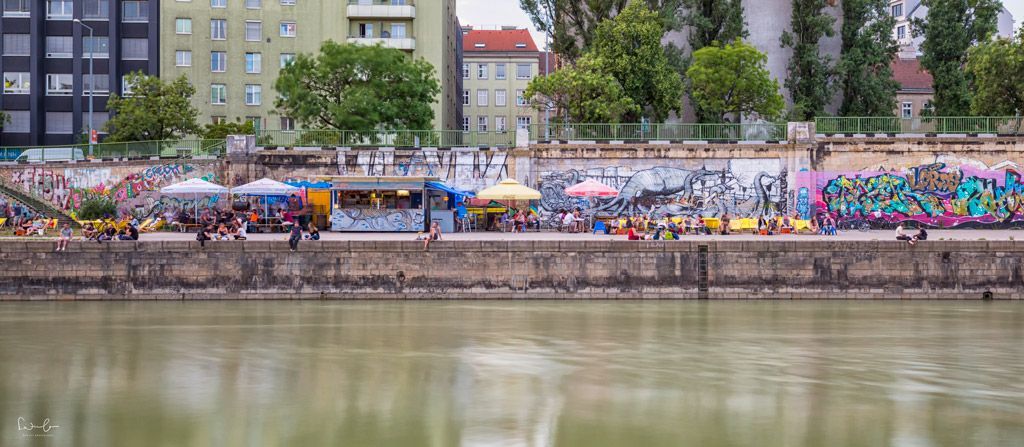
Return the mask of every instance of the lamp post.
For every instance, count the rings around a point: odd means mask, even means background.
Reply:
[[[89,30],[90,43],[89,62],[89,75],[90,77],[88,109],[89,114],[88,118],[89,134],[88,132],[89,146],[89,156],[93,157],[93,134],[94,130],[93,125],[93,99],[95,87],[94,64],[93,65],[96,42],[94,38],[94,32],[93,28],[85,24],[79,19],[75,18],[72,22],[76,23]]]

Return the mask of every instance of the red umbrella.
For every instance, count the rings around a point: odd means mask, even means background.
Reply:
[[[565,193],[570,196],[577,197],[615,197],[619,194],[617,190],[592,179],[588,179],[580,183],[566,188],[565,189]]]

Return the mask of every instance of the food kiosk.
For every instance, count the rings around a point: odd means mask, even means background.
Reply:
[[[427,182],[439,180],[432,177],[389,177],[385,176],[363,177],[334,176],[319,178],[330,182],[331,203],[330,224],[331,231],[373,232],[418,232],[427,230],[429,212],[425,198]]]

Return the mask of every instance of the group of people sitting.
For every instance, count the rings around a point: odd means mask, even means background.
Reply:
[[[556,219],[559,224],[557,228],[559,232],[564,231],[571,233],[586,232],[586,220],[583,216],[581,211],[578,207],[571,211],[571,212],[564,209],[560,210]]]
[[[532,213],[528,213],[521,209],[514,212],[510,210],[502,214],[498,217],[497,222],[500,226],[500,231],[509,231],[512,233],[522,233],[529,229],[539,230],[540,220]]]
[[[97,228],[92,222],[85,222],[82,226],[82,235],[85,240],[94,241],[101,243],[105,241],[138,241],[140,232],[138,219],[133,218],[126,225],[110,224],[105,225],[101,228]]]

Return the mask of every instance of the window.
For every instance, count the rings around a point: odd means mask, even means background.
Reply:
[[[362,23],[358,25],[359,34],[358,37],[363,38],[373,38],[374,36],[373,28],[373,24],[368,24]]]
[[[519,106],[528,106],[528,102],[526,100],[524,96],[525,92],[525,90],[519,89],[517,90],[516,91],[516,105]]]
[[[902,13],[903,6],[902,2],[891,6],[891,10],[893,18],[894,17],[899,17],[903,16],[903,11]]]
[[[122,96],[131,96],[133,89],[133,84],[129,80],[128,74],[127,75],[122,76]]]
[[[517,129],[528,129],[531,124],[531,116],[517,116],[516,121]]]
[[[83,77],[83,93],[87,93],[95,86],[94,94],[99,94],[104,95],[109,94],[109,75],[105,74],[95,74],[91,76],[86,73]]]
[[[506,116],[495,116],[495,130],[498,132],[507,132],[506,120]]]
[[[67,58],[72,56],[73,50],[73,41],[71,36],[47,36],[45,40],[46,46],[46,57],[51,58]]]
[[[245,121],[246,123],[250,123],[252,125],[254,129],[259,130],[261,126],[260,126],[262,121],[261,117],[257,116],[246,116]]]
[[[83,17],[86,19],[101,19],[105,20],[109,18],[109,0],[84,0],[83,7]]]
[[[26,56],[30,55],[31,47],[31,43],[30,34],[3,34],[3,55],[8,56]]]
[[[106,134],[106,132],[102,130],[104,126],[109,119],[109,112],[93,112],[92,116],[93,118],[93,128],[97,130],[97,132],[102,134]],[[83,124],[87,127],[89,123],[88,118],[89,116],[87,112],[83,116]]]
[[[470,71],[469,64],[464,63],[462,66],[462,77],[464,80],[468,80]]]
[[[211,0],[211,8],[226,8],[227,6],[227,0]]]
[[[192,34],[192,22],[191,18],[177,18],[175,22],[176,28],[176,34]]]
[[[212,116],[211,119],[213,124],[223,124],[227,122],[226,116]]]
[[[47,74],[47,80],[46,95],[51,96],[62,96],[71,95],[73,91],[73,74]]]
[[[478,79],[487,79],[488,77],[488,65],[486,64],[478,64]]]
[[[226,19],[211,19],[211,40],[226,40]]]
[[[72,134],[72,112],[46,112],[45,117],[45,132],[48,134]]]
[[[284,6],[293,6],[296,4],[296,0],[280,0],[280,4]]]
[[[245,53],[246,73],[255,74],[261,73],[261,68],[262,62],[261,53]]]
[[[124,38],[122,41],[122,50],[123,60],[144,60],[148,59],[148,39],[128,38]]]
[[[261,105],[261,86],[259,85],[247,84],[245,87],[245,101],[246,105],[252,105],[256,106]]]
[[[280,53],[280,68],[285,68],[289,64],[295,60],[295,53]]]
[[[262,33],[262,23],[259,21],[245,21],[245,41],[260,41]]]
[[[3,17],[26,17],[30,16],[30,5],[32,0],[3,0]]]
[[[495,79],[500,80],[506,80],[506,64],[502,63],[495,65]]]
[[[464,132],[469,132],[470,128],[470,118],[468,117],[463,117],[463,119],[462,128]]]
[[[406,25],[403,23],[394,23],[390,25],[391,33],[391,38],[406,38]]]
[[[488,101],[489,93],[487,89],[481,89],[476,92],[478,93],[477,104],[479,106],[488,106]]]
[[[480,116],[479,118],[478,116],[478,132],[487,132],[488,130],[488,117],[484,116]]]
[[[280,117],[280,130],[285,131],[294,131],[294,119],[287,117]]]
[[[226,104],[226,84],[211,84],[211,104],[221,105]]]
[[[280,22],[280,37],[296,37],[296,22]]]
[[[148,22],[148,11],[149,5],[148,1],[126,0],[122,3],[122,22]]]
[[[210,68],[211,72],[226,72],[226,52],[213,51],[215,52],[211,52],[211,63]]]
[[[462,93],[463,93],[462,98],[462,103],[465,107],[470,105],[470,92],[468,89],[464,89]]]
[[[506,90],[495,90],[495,107],[506,107]]]
[[[26,133],[30,132],[30,111],[24,110],[20,110],[18,111],[6,111],[9,117],[9,122],[5,124],[2,130],[6,133]]]
[[[109,38],[105,36],[93,37],[91,38],[87,36],[83,38],[83,58],[88,58],[91,53],[94,58],[109,58]]]
[[[261,0],[245,0],[245,8],[250,9],[260,9],[261,5]]]
[[[47,0],[47,19],[54,20],[71,20],[73,16],[73,0]]]
[[[190,67],[192,64],[192,52],[189,50],[178,50],[175,52],[176,60],[175,65],[182,67]]]
[[[897,27],[897,40],[901,40],[905,39],[906,35],[906,27],[903,25],[901,25]]]
[[[913,118],[913,102],[903,102],[901,106],[901,118]]]
[[[18,94],[26,94],[30,93],[30,73],[26,72],[4,72],[4,84],[3,93]]]
[[[521,80],[526,79],[531,79],[531,64],[516,64],[517,71],[516,78]]]

